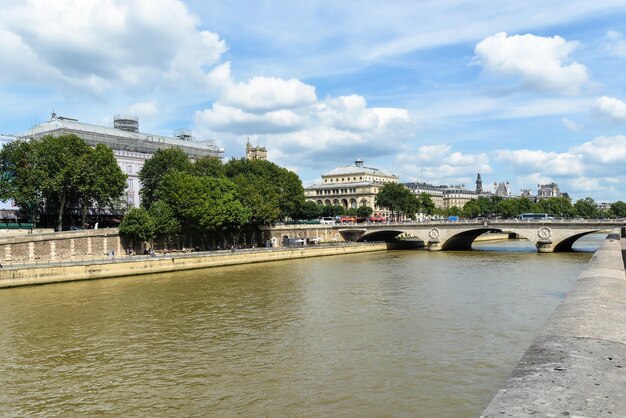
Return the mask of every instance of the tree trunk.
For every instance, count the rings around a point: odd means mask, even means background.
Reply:
[[[86,229],[87,221],[86,223],[87,216],[88,206],[86,202],[83,202],[82,207],[82,212],[81,227],[84,229]]]
[[[65,203],[65,194],[62,194],[60,198],[59,206],[58,225],[58,232],[62,231],[63,222],[63,218]]]

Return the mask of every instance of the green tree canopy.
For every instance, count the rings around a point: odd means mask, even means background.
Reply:
[[[37,141],[17,140],[4,145],[0,151],[0,200],[5,201],[11,199],[20,208],[28,214],[32,222],[35,212],[42,207],[44,202],[43,187],[43,182],[45,178],[45,173],[43,172],[38,160]]]
[[[48,135],[36,142],[35,148],[40,167],[45,176],[42,183],[42,190],[48,202],[54,205],[58,211],[57,226],[59,231],[63,229],[63,216],[69,204],[80,200],[81,183],[87,170],[86,166],[90,161],[88,154],[93,151],[84,141],[74,134],[56,136]]]
[[[262,160],[232,159],[224,167],[227,178],[233,181],[237,186],[241,201],[249,210],[251,214],[251,221],[257,225],[270,225],[279,220],[292,215],[296,210],[304,204],[304,190],[298,175],[271,162]]]
[[[546,213],[558,217],[571,218],[574,214],[574,210],[570,200],[565,197],[550,197],[552,198],[544,199],[540,200],[537,204],[537,208],[539,212]]]
[[[197,160],[193,163],[192,172],[194,175],[219,178],[225,176],[225,172],[224,165],[221,159],[216,157],[204,157]]]
[[[227,228],[239,228],[249,220],[250,212],[237,198],[237,187],[227,179],[195,176],[184,172],[172,171],[163,176],[159,187],[156,192],[156,197],[164,202],[173,209],[176,216],[183,224],[203,232],[215,232]]]
[[[393,217],[397,215],[403,215],[413,219],[415,218],[415,214],[419,211],[419,202],[415,194],[404,186],[398,183],[393,183],[385,183],[382,188],[380,188],[375,200],[377,206],[388,209]]]
[[[435,205],[430,195],[426,193],[421,193],[418,197],[419,207],[421,212],[427,215],[433,215],[435,212]]]
[[[588,197],[587,198],[578,200],[574,203],[573,207],[575,216],[588,219],[591,218],[595,218],[599,216],[599,213],[596,202],[592,198]]]
[[[82,167],[83,172],[81,176],[82,180],[79,186],[80,196],[79,200],[81,205],[82,213],[82,226],[86,228],[86,218],[88,209],[95,205],[98,209],[111,208],[117,205],[126,188],[126,182],[127,176],[123,173],[116,160],[111,148],[102,144],[97,144],[95,149],[89,148],[89,150],[84,156]]]
[[[372,214],[374,209],[368,206],[359,206],[357,209],[357,216],[361,218],[369,218]]]
[[[148,212],[143,208],[132,208],[126,215],[120,225],[119,230],[121,235],[132,243],[133,247],[138,243],[151,241],[154,238],[156,230],[154,221]]]
[[[322,216],[323,207],[319,205],[312,201],[306,201],[303,205],[295,210],[291,217],[295,220],[310,220],[317,219]]]
[[[173,235],[179,232],[181,228],[180,223],[176,218],[173,209],[168,204],[161,200],[158,200],[152,204],[148,212],[154,222],[155,232],[155,238],[160,241],[166,242],[170,240]]]
[[[155,195],[157,189],[161,183],[163,177],[170,171],[191,172],[193,167],[186,154],[179,148],[160,149],[149,159],[145,163],[139,173],[139,177],[142,183],[142,188],[140,192],[142,204],[145,208],[149,209],[152,203],[157,199]]]
[[[610,210],[614,217],[622,218],[626,217],[626,203],[622,201],[618,201],[613,203],[610,205]]]

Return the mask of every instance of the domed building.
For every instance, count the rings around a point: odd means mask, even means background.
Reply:
[[[398,176],[386,173],[378,169],[364,166],[362,160],[356,160],[354,165],[340,166],[322,175],[321,184],[314,185],[305,189],[305,197],[307,201],[312,201],[322,205],[340,205],[347,209],[369,206],[373,209],[375,213],[385,215],[388,211],[375,205],[375,198],[379,190],[384,184],[390,182],[399,183]]]

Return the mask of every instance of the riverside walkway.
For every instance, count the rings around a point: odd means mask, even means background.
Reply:
[[[244,264],[304,258],[378,251],[386,251],[388,246],[384,243],[344,243],[272,248],[250,248],[244,249],[182,253],[178,252],[163,254],[125,256],[51,261],[10,263],[0,270],[0,288],[39,284],[140,275]]]
[[[626,241],[617,234],[611,234],[595,253],[588,266],[580,275],[572,290],[557,308],[531,346],[481,416],[486,417],[568,416],[587,417],[626,416],[626,317],[626,281],[625,277]]]

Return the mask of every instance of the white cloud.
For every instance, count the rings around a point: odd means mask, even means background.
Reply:
[[[498,75],[519,77],[525,86],[532,89],[542,91],[553,91],[565,93],[577,93],[588,80],[588,72],[584,65],[574,62],[568,63],[570,54],[579,46],[577,42],[567,41],[559,36],[549,37],[543,37],[530,34],[509,36],[502,31],[484,39],[476,45],[475,50],[476,58],[487,73]]]
[[[603,165],[616,165],[623,166],[626,159],[626,136],[620,135],[607,137],[605,136],[597,137],[592,140],[571,148],[571,151],[579,155],[582,160],[587,163],[593,163]],[[614,168],[610,168],[612,171]]]
[[[158,105],[155,100],[150,100],[152,101],[140,102],[136,103],[130,106],[129,110],[131,114],[136,115],[140,117],[144,116],[149,117],[157,115],[159,111]]]
[[[615,121],[622,122],[626,121],[626,103],[618,99],[611,97],[606,96],[602,96],[596,101],[594,106],[597,111],[604,115],[609,117]]]
[[[198,22],[182,2],[175,0],[164,0],[156,7],[151,0],[107,0],[96,2],[87,2],[79,0],[60,0],[52,2],[41,0],[28,0],[23,2],[7,3],[0,18],[0,55],[11,58],[10,65],[0,66],[0,84],[13,82],[52,85],[65,89],[79,89],[94,93],[111,93],[110,88],[139,88],[143,90],[168,83],[195,83],[202,79],[206,66],[213,65],[227,48],[217,34],[197,29]]]
[[[608,31],[605,38],[605,47],[609,52],[611,54],[622,58],[626,58],[626,41],[623,36],[622,33],[614,31]]]
[[[244,82],[237,82],[232,77],[229,62],[217,67],[206,76],[208,86],[219,87],[217,100],[213,102],[212,107],[196,112],[195,121],[197,130],[210,137],[217,131],[222,138],[238,141],[237,137],[262,135],[271,150],[273,158],[283,158],[293,164],[295,160],[307,166],[316,165],[317,156],[343,163],[358,154],[362,157],[378,156],[391,153],[413,130],[413,123],[409,114],[404,108],[369,108],[364,97],[356,95],[329,97],[321,101],[317,99],[314,87],[295,79],[286,80],[273,77],[254,77]]]
[[[399,153],[396,158],[396,168],[402,177],[439,184],[449,184],[462,182],[471,183],[478,172],[482,174],[489,174],[493,172],[488,155],[484,153],[473,154],[463,153],[456,151],[452,152],[452,146],[445,144],[422,146],[414,153]]]
[[[564,126],[570,131],[575,132],[580,131],[584,129],[584,125],[573,121],[567,118],[562,118],[561,120]]]
[[[538,150],[501,150],[495,152],[495,159],[500,162],[512,165],[516,171],[529,173],[536,172],[540,172],[549,176],[563,176],[580,175],[583,171],[583,165],[581,159],[577,155],[568,152],[564,153],[549,152]]]

